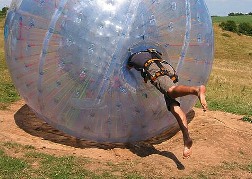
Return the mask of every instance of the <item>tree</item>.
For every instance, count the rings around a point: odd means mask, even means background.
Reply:
[[[227,15],[229,16],[240,16],[245,15],[245,14],[238,12],[236,13],[232,12]]]
[[[232,12],[227,15],[229,16],[235,16],[235,13]]]
[[[2,12],[6,14],[9,8],[8,7],[4,7],[3,9],[2,7]]]
[[[2,8],[2,10],[0,12],[1,15],[6,15],[9,8],[7,7],[6,7]]]

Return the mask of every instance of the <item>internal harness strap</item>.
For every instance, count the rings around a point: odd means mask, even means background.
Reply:
[[[153,58],[145,62],[144,67],[142,74],[142,75],[146,84],[148,80],[150,80],[152,84],[158,77],[166,75],[170,77],[170,79],[174,82],[172,83],[177,83],[178,81],[178,77],[175,73],[175,69],[173,73],[164,68],[162,64],[160,63],[164,63],[169,65],[173,68],[173,67],[164,60],[162,60],[161,56],[162,54],[155,49],[147,49],[148,52],[151,53],[152,57]],[[160,69],[160,71],[155,72],[155,75],[151,75],[148,70],[150,65],[153,63],[156,63],[157,65]]]

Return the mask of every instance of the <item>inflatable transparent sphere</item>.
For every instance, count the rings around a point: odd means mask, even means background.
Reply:
[[[140,73],[134,70],[128,71],[125,66],[129,56],[133,53],[150,48],[154,48],[163,53],[163,59],[171,63],[178,73],[180,80],[178,85],[195,85],[206,84],[211,70],[213,57],[213,33],[211,20],[204,0],[70,0],[54,0],[46,1],[24,0],[13,0],[6,19],[4,36],[5,42],[6,60],[14,83],[20,94],[26,102],[39,116],[56,128],[75,137],[100,142],[131,142],[144,140],[158,135],[166,130],[178,128],[176,120],[167,109],[163,95],[159,92],[149,83],[144,83]],[[179,99],[183,110],[187,113],[195,104],[197,99],[193,96],[188,96]]]

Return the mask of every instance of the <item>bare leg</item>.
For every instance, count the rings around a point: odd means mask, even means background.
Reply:
[[[177,86],[172,86],[172,87],[168,89],[167,94],[171,97],[175,99],[175,98],[184,96],[189,95],[193,95],[198,96],[200,102],[204,111],[208,110],[207,109],[207,103],[205,97],[206,89],[204,85],[198,86],[186,86],[181,85]]]
[[[184,144],[183,157],[186,158],[190,157],[190,156],[192,152],[191,150],[192,144],[193,143],[191,138],[190,138],[188,129],[188,125],[185,113],[184,113],[180,107],[181,106],[171,106],[171,112],[175,117],[176,118],[181,130],[182,131]]]

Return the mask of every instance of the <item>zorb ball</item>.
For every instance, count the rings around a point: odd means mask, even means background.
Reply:
[[[154,137],[167,130],[178,128],[176,120],[167,109],[163,95],[149,83],[144,83],[140,73],[134,70],[126,70],[126,64],[129,56],[133,53],[152,48],[156,49],[163,54],[163,59],[169,62],[176,70],[179,76],[179,82],[175,85],[197,85],[206,84],[211,70],[213,55],[213,32],[211,20],[204,0],[49,0],[13,0],[6,19],[4,35],[5,43],[6,60],[14,83],[20,94],[28,105],[41,118],[54,127],[62,131],[78,138],[100,142],[132,142],[144,140]],[[195,104],[197,97],[193,96],[179,98],[183,110],[187,113]]]

